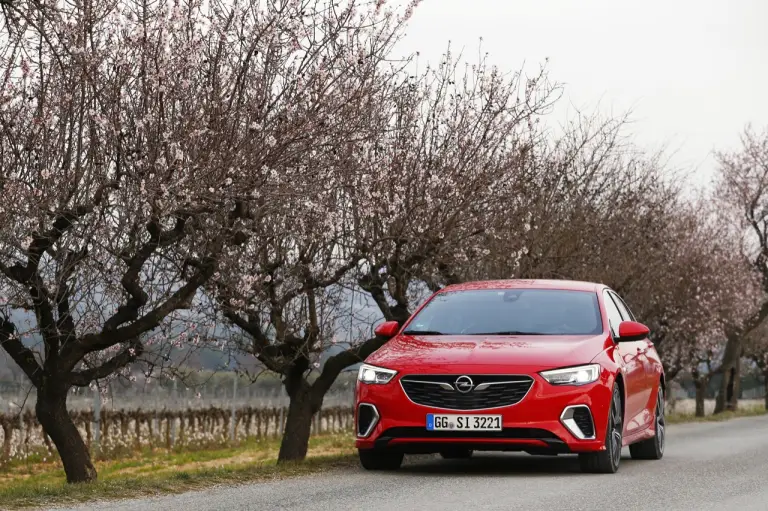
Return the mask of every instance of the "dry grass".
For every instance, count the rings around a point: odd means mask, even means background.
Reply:
[[[344,434],[312,437],[306,462],[276,465],[276,458],[279,445],[277,441],[254,441],[234,448],[179,453],[169,452],[139,453],[133,457],[117,461],[103,461],[96,464],[99,475],[98,483],[84,485],[67,485],[61,464],[41,463],[8,467],[0,476],[0,500],[4,510],[85,502],[97,499],[117,499],[180,492],[203,488],[218,484],[228,484],[307,474],[317,470],[349,465],[355,462],[352,436]]]
[[[741,417],[746,417],[764,415],[768,412],[763,404],[747,406],[740,406],[738,410],[725,412],[718,414],[708,414],[703,417],[696,417],[692,411],[688,411],[681,413],[678,412],[667,415],[666,419],[669,424],[683,423],[688,422],[710,422],[723,421]]]
[[[685,399],[679,399],[674,402],[668,401],[667,403],[668,413],[677,413],[683,415],[693,415],[696,408],[695,399],[687,398]],[[753,408],[764,406],[764,399],[760,398],[761,399],[743,399],[739,400],[738,405],[739,409],[755,409]],[[704,405],[705,411],[705,415],[709,415],[713,414],[716,402],[715,399],[705,399]]]

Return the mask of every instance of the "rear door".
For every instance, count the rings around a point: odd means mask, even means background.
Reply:
[[[630,434],[642,428],[638,421],[642,416],[644,407],[643,398],[645,386],[645,369],[638,357],[639,342],[627,342],[617,344],[618,361],[622,365],[626,391],[625,414],[625,434]],[[614,340],[618,339],[618,333],[619,325],[624,319],[609,291],[605,290],[602,295],[612,335]]]

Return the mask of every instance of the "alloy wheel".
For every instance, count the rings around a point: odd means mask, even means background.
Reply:
[[[665,405],[663,389],[659,387],[655,421],[656,435],[656,440],[659,452],[663,453],[665,445]]]
[[[612,450],[611,455],[614,466],[618,467],[621,458],[623,431],[623,418],[621,412],[621,404],[619,392],[614,392],[611,413],[611,446]]]
[[[611,474],[617,471],[620,463],[623,444],[623,419],[621,395],[620,387],[617,384],[614,388],[608,411],[604,449],[591,452],[579,453],[579,459],[582,471],[592,473],[600,473]]]

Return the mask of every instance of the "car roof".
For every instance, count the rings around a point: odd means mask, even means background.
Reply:
[[[603,284],[590,282],[560,279],[509,279],[507,280],[497,280],[475,281],[451,285],[444,287],[440,292],[492,289],[517,289],[521,288],[536,289],[549,289],[566,290],[598,292],[607,287]]]

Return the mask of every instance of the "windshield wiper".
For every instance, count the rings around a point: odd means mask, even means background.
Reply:
[[[405,335],[446,335],[441,332],[437,331],[426,330],[422,331],[411,330],[407,330],[402,333]]]
[[[469,335],[484,335],[488,336],[501,335],[547,335],[549,334],[538,332],[514,331],[501,331],[497,332],[475,333]]]

